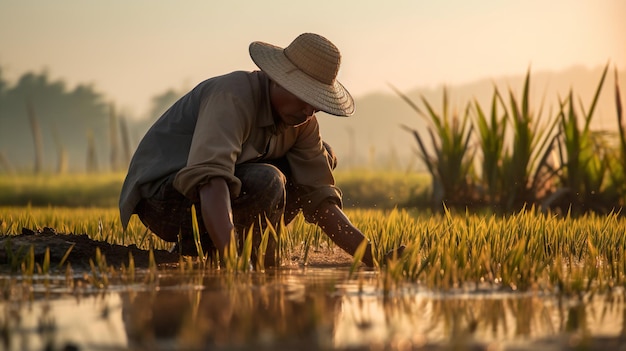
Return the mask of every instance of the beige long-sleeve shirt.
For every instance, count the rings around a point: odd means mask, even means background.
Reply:
[[[123,226],[126,227],[140,199],[154,195],[160,185],[170,177],[174,176],[174,187],[193,201],[197,201],[198,188],[214,177],[221,177],[226,180],[233,198],[238,197],[242,184],[234,174],[236,165],[248,162],[260,162],[285,157],[289,162],[294,182],[311,188],[310,202],[314,205],[326,198],[333,198],[341,204],[341,192],[334,185],[334,180],[322,142],[316,117],[296,127],[276,123],[272,113],[269,95],[269,81],[267,75],[261,71],[249,72],[237,71],[202,82],[177,102],[156,121],[141,141],[133,157],[120,197],[120,213]]]

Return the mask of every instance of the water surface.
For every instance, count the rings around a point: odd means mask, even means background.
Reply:
[[[574,347],[585,349],[604,349],[623,341],[625,309],[623,291],[618,294],[564,299],[551,294],[536,292],[525,293],[495,290],[438,292],[425,289],[416,284],[404,284],[385,290],[378,272],[362,271],[350,277],[348,268],[305,268],[273,270],[261,273],[232,273],[213,271],[182,273],[177,270],[137,273],[133,281],[113,277],[100,287],[92,277],[36,276],[25,280],[9,276],[0,277],[3,294],[1,309],[2,345],[5,350],[77,349],[82,350],[172,350],[189,349],[234,350],[283,349],[304,350],[331,349],[396,350],[421,349],[465,349],[470,346],[492,350],[558,350]]]

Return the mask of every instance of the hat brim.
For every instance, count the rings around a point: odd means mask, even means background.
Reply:
[[[285,55],[282,48],[263,42],[252,42],[249,47],[249,52],[254,63],[274,81],[305,102],[309,104],[318,110],[337,116],[349,116],[353,114],[355,110],[355,106],[353,98],[344,86],[336,80],[331,84],[326,84],[319,81],[298,69]]]

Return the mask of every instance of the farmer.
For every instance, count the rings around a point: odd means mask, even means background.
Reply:
[[[316,34],[306,33],[299,36],[285,49],[263,42],[252,42],[249,47],[250,57],[261,70],[252,72],[238,71],[205,80],[181,98],[158,119],[142,139],[133,157],[121,192],[120,209],[122,224],[126,228],[132,214],[137,214],[144,225],[163,240],[177,243],[176,247],[182,255],[192,255],[197,252],[193,238],[191,207],[195,204],[203,250],[224,255],[233,237],[242,241],[252,227],[254,248],[258,247],[264,229],[268,223],[278,229],[282,217],[287,225],[301,210],[308,222],[317,224],[340,247],[352,255],[366,238],[349,220],[342,210],[342,194],[335,185],[332,172],[337,162],[332,149],[322,140],[315,113],[321,111],[338,116],[350,116],[356,108],[349,92],[336,79],[340,64],[340,52],[330,41]],[[273,265],[276,243],[271,234],[265,262]],[[373,265],[371,246],[368,242],[362,261],[369,266]]]

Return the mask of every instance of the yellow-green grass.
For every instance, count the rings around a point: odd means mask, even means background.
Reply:
[[[335,172],[336,183],[343,193],[345,207],[350,208],[370,208],[391,209],[397,206],[404,206],[408,204],[414,204],[421,201],[422,204],[426,204],[431,185],[431,176],[426,172],[410,172],[364,169],[349,169]]]
[[[79,174],[45,174],[41,175],[27,174],[12,175],[0,174],[0,206],[46,206],[50,205],[68,207],[113,207],[117,205],[125,173],[109,173]],[[425,173],[378,170],[356,169],[335,171],[336,184],[343,190],[345,207],[365,207],[389,209],[397,206],[401,206],[424,197],[430,186],[430,176]]]
[[[98,173],[44,174],[39,175],[26,173],[26,174],[9,175],[5,174],[0,175],[0,206],[22,206],[30,204],[34,206],[46,206],[50,205],[74,207],[111,207],[117,204],[121,187],[124,179],[125,173]]]
[[[405,210],[346,209],[347,214],[374,244],[374,256],[377,260],[384,288],[389,289],[401,282],[417,283],[425,288],[437,290],[487,288],[526,291],[531,290],[575,294],[602,292],[624,286],[626,267],[625,251],[626,247],[625,235],[626,219],[616,214],[601,216],[592,214],[574,218],[545,215],[531,209],[510,216],[458,214],[447,211],[439,216]],[[86,233],[92,238],[113,243],[134,244],[144,248],[163,248],[169,245],[156,239],[134,217],[126,234],[122,230],[116,208],[58,208],[2,207],[0,211],[0,234],[20,233],[22,227],[34,228],[53,227],[59,232]],[[307,223],[299,216],[288,228],[280,243],[282,252],[313,247],[325,248],[332,244],[318,228]],[[404,243],[407,248],[402,256],[388,262],[383,261],[384,253]]]
[[[23,228],[35,230],[47,227],[55,229],[57,233],[76,234],[88,234],[90,238],[116,244],[128,245],[135,244],[141,248],[147,249],[153,244],[152,248],[161,248],[168,247],[168,243],[162,241],[149,233],[136,216],[132,218],[126,231],[122,229],[118,208],[111,207],[100,208],[94,207],[68,208],[64,207],[0,207],[0,234],[20,234]]]

